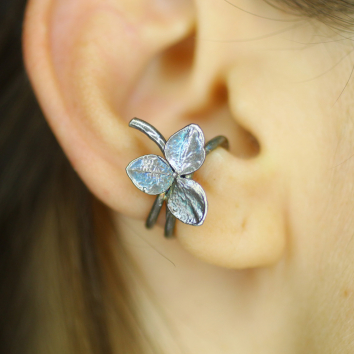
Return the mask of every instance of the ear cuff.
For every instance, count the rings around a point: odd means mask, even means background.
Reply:
[[[146,228],[151,229],[155,224],[164,202],[166,202],[166,220],[164,234],[167,238],[173,238],[176,219],[193,226],[199,226],[203,224],[207,214],[208,205],[206,195],[202,187],[192,179],[194,172],[200,168],[204,162],[207,155],[218,147],[229,148],[229,144],[227,138],[223,136],[217,136],[205,144],[204,134],[199,126],[195,124],[188,125],[171,136],[167,141],[158,130],[148,123],[135,117],[130,121],[129,126],[138,130],[145,134],[158,145],[165,158],[153,154],[142,156],[130,162],[126,169],[127,174],[137,188],[148,194],[157,196],[146,221]]]

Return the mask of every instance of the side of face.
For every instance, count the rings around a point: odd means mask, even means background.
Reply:
[[[279,10],[260,0],[235,0],[231,3],[220,0],[182,0],[178,1],[144,0],[77,0],[30,0],[23,37],[26,66],[40,103],[53,130],[75,169],[93,193],[118,215],[143,223],[154,199],[138,191],[126,175],[125,166],[140,155],[160,153],[144,136],[127,127],[129,120],[135,116],[144,119],[156,127],[167,137],[188,124],[195,123],[202,127],[207,140],[217,135],[227,135],[231,146],[230,152],[220,149],[212,153],[194,177],[207,193],[209,207],[208,216],[202,227],[191,227],[178,222],[176,232],[178,241],[189,253],[205,262],[221,267],[237,269],[273,267],[285,267],[282,275],[293,289],[306,289],[307,303],[312,304],[332,293],[339,308],[347,299],[340,294],[350,294],[353,288],[351,277],[353,253],[352,232],[353,189],[352,176],[354,169],[352,156],[353,124],[352,44],[344,35],[324,24]]]

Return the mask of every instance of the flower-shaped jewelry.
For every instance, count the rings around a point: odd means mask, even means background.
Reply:
[[[188,178],[188,176],[200,168],[204,162],[206,154],[204,147],[204,136],[202,131],[198,125],[191,124],[176,133],[170,137],[165,145],[164,153],[166,160],[159,156],[150,154],[138,158],[132,161],[126,168],[127,173],[136,187],[147,194],[156,195],[167,192],[167,207],[174,216],[186,224],[195,225],[200,225],[204,222],[207,211],[207,201],[205,192],[198,183]]]
[[[171,136],[167,142],[164,138],[154,127],[140,119],[135,118],[130,122],[129,126],[137,129],[149,136],[160,148],[164,155],[165,159],[160,156],[151,154],[140,157],[130,162],[126,169],[128,175],[136,187],[147,194],[158,195],[147,221],[147,226],[152,227],[156,220],[164,201],[166,201],[168,210],[173,216],[167,215],[165,234],[170,236],[173,232],[174,222],[176,218],[187,224],[196,226],[203,225],[207,212],[207,200],[205,192],[199,184],[192,180],[193,173],[201,167],[207,154],[218,146],[229,147],[226,137],[216,137],[205,146],[205,141],[203,133],[199,126],[195,124],[190,124]]]

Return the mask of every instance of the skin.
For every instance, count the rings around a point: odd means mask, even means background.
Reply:
[[[353,215],[353,81],[350,76],[354,61],[350,33],[337,31],[333,27],[276,9],[259,0],[233,0],[233,4],[257,15],[245,12],[222,0],[77,0],[30,0],[24,30],[24,49],[26,66],[38,98],[49,123],[76,171],[91,190],[111,210],[117,229],[137,267],[131,285],[137,294],[144,325],[165,353],[242,354],[353,353],[354,270]],[[208,139],[220,134],[228,136],[231,146],[230,152],[219,149],[211,154],[195,176],[206,192],[210,206],[204,226],[192,227],[177,223],[176,240],[164,240],[161,227],[146,231],[143,224],[154,199],[137,190],[126,175],[125,168],[130,161],[144,154],[159,153],[158,148],[142,134],[127,127],[129,120],[137,115],[155,126],[167,137],[192,122],[200,125]]]

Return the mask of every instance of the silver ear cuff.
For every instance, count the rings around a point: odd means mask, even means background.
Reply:
[[[166,202],[166,220],[164,234],[168,238],[173,237],[176,218],[186,224],[197,226],[202,225],[206,217],[208,206],[206,195],[202,187],[192,179],[194,172],[200,168],[204,162],[207,155],[218,147],[229,148],[229,144],[227,138],[223,136],[217,136],[205,144],[204,134],[199,126],[195,124],[188,125],[171,136],[167,141],[158,130],[148,123],[136,117],[130,121],[129,126],[138,130],[145,134],[158,145],[165,158],[151,154],[140,157],[130,162],[126,169],[127,174],[137,188],[148,194],[157,196],[145,224],[148,229],[152,228],[155,224],[164,202]]]

